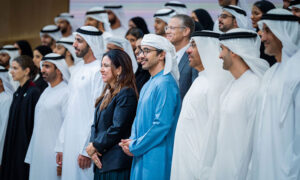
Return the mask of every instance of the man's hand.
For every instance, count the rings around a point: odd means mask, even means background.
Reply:
[[[61,168],[62,164],[63,158],[63,153],[62,152],[58,152],[56,156],[56,162]]]
[[[119,145],[122,149],[126,155],[127,154],[129,156],[133,156],[133,155],[129,150],[129,145],[132,140],[131,139],[127,139],[123,140],[123,138],[120,143],[119,144]]]
[[[85,169],[90,167],[91,165],[91,159],[88,157],[81,155],[79,155],[78,158],[78,164],[81,169]]]
[[[91,157],[92,157],[92,155],[96,152],[96,148],[94,147],[92,143],[89,143],[88,147],[86,149],[87,154]]]
[[[98,159],[98,155],[102,155],[99,153],[94,153],[91,157],[95,165],[100,169],[102,168],[102,164],[99,158]]]

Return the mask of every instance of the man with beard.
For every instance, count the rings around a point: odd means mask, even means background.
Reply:
[[[59,27],[55,25],[46,25],[48,26],[44,26],[40,32],[40,37],[42,45],[50,47],[53,51],[56,45],[56,41],[58,41],[62,36],[61,32]]]
[[[289,7],[292,11],[292,13],[296,16],[300,17],[300,0],[294,0],[290,2],[290,6]]]
[[[219,30],[222,32],[226,32],[232,29],[237,28],[242,28],[246,29],[249,27],[248,20],[246,14],[246,12],[239,7],[237,6],[230,5],[228,6],[224,6],[223,8],[223,12],[218,16],[219,24]]]
[[[156,12],[153,17],[154,17],[154,24],[155,34],[160,35],[164,37],[166,37],[165,27],[168,26],[168,23],[171,18],[175,15],[176,15],[176,12],[172,9],[161,9],[157,11]]]
[[[62,34],[62,37],[67,37],[72,36],[72,31],[73,33],[76,29],[76,26],[74,20],[74,16],[72,14],[68,13],[65,12],[60,14],[56,17],[54,19],[55,24],[58,26]]]
[[[64,58],[68,66],[69,67],[70,67],[82,60],[82,58],[77,57],[75,52],[75,48],[72,46],[74,42],[75,39],[74,36],[69,36],[71,37],[64,38],[64,37],[60,39],[60,40],[56,42],[56,46],[53,52],[61,55],[65,57],[66,58]]]
[[[59,178],[56,174],[57,165],[55,160],[56,158],[54,150],[58,135],[65,116],[65,110],[67,106],[68,94],[69,93],[67,83],[70,76],[67,65],[65,62],[64,57],[54,53],[50,53],[43,57],[41,64],[41,70],[44,80],[49,83],[49,86],[44,90],[39,99],[35,108],[34,123],[34,128],[31,140],[27,152],[25,160],[26,163],[30,164],[30,168],[29,179],[32,180],[43,179],[54,180],[58,180]]]
[[[79,61],[72,70],[72,74],[67,87],[70,89],[68,103],[64,120],[59,136],[63,143],[59,143],[55,148],[57,155],[57,164],[62,166],[62,180],[88,180],[93,178],[93,170],[91,167],[91,160],[86,152],[86,147],[89,145],[91,126],[94,121],[95,103],[96,99],[100,96],[103,88],[103,83],[100,72],[100,60],[104,52],[104,45],[101,31],[91,26],[83,26],[73,33],[75,36],[75,40],[73,44],[75,51],[77,57],[83,58],[83,61]]]
[[[124,38],[126,34],[128,28],[127,26],[127,22],[128,22],[122,5],[107,5],[103,8],[107,10],[109,20],[111,29],[112,29],[112,33],[114,37],[119,37]]]
[[[9,70],[10,68],[11,63],[15,58],[19,56],[19,53],[17,48],[16,48],[12,45],[4,45],[0,50],[0,65],[4,67],[5,69]],[[11,73],[7,73],[9,74],[9,80],[15,91],[18,88],[19,84],[18,82],[13,80]]]
[[[14,89],[10,83],[9,80],[9,74],[7,69],[0,65],[0,110],[0,173],[1,171],[1,167],[2,155],[4,144],[6,132],[7,125],[8,121],[9,111],[13,96],[14,90]]]
[[[104,41],[106,45],[106,40],[107,38],[112,36],[111,29],[108,17],[108,13],[107,12],[103,7],[99,6],[100,7],[94,7],[88,10],[85,15],[85,26],[93,26],[95,27],[103,33],[102,36],[104,40]]]

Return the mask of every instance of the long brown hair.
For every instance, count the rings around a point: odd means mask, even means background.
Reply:
[[[115,77],[116,81],[114,82],[116,83],[114,87],[112,87],[107,83],[101,95],[96,101],[95,107],[99,104],[102,99],[102,101],[100,106],[100,110],[102,110],[107,107],[110,102],[112,99],[114,97],[119,93],[122,88],[126,87],[134,89],[137,97],[138,97],[138,93],[136,85],[135,74],[134,76],[131,60],[128,54],[122,50],[116,49],[114,49],[107,52],[103,55],[103,57],[108,56],[108,57],[111,61],[112,66],[112,70],[116,69],[120,67],[122,68],[121,74],[117,77]]]

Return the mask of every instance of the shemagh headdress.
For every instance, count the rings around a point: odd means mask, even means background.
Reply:
[[[0,53],[6,53],[10,56],[9,63],[10,61],[10,65],[11,63],[15,58],[19,56],[18,48],[17,48],[12,45],[7,45],[3,46],[0,50]]]
[[[165,51],[166,55],[165,56],[165,65],[163,74],[165,75],[169,73],[171,73],[174,78],[177,82],[178,84],[180,74],[179,73],[178,67],[176,59],[176,54],[175,47],[165,38],[159,35],[152,34],[148,34],[144,36],[141,42],[141,45],[145,45],[149,46]]]
[[[259,37],[257,33],[253,31],[245,29],[237,28],[235,29],[229,30],[228,32],[220,35],[219,40],[220,40],[220,44],[222,44],[226,47],[231,51],[241,57],[243,60],[256,75],[261,78],[269,67],[268,63],[264,60],[260,58],[260,48],[261,42]]]
[[[282,57],[283,61],[285,58],[290,57],[297,52],[300,48],[300,32],[299,17],[295,16],[290,12],[288,10],[282,9],[272,9],[262,16],[261,20],[258,23],[259,28],[262,30],[264,24],[269,27],[269,28],[272,32],[281,42],[283,47],[282,50]]]
[[[71,13],[63,12],[65,13],[61,13],[56,17],[54,18],[54,22],[57,24],[59,20],[64,20],[68,22],[70,23],[68,24],[70,24],[72,28],[72,32],[73,32],[78,28],[77,24],[76,24],[74,19],[74,15],[70,14]]]
[[[74,59],[74,63],[76,64],[78,62],[82,60],[82,58],[77,57],[75,52],[75,48],[73,47],[74,39],[75,41],[74,36],[69,36],[71,37],[64,37],[62,38],[58,41],[55,43],[63,46],[64,46],[71,54]]]
[[[170,1],[164,4],[166,5],[163,5],[167,8],[169,8],[175,10],[176,13],[179,14],[186,14],[187,16],[188,12],[187,8],[185,4],[179,1]]]
[[[158,18],[162,20],[166,23],[168,24],[169,20],[175,15],[176,15],[176,14],[175,10],[171,9],[163,8],[165,9],[161,9],[157,11],[156,12],[153,17],[156,18]]]
[[[122,5],[106,5],[105,4],[104,9],[109,10],[111,10],[116,16],[120,21],[122,27],[125,27],[123,28],[128,29],[128,23],[127,25],[128,20],[127,19]]]
[[[56,41],[58,41],[62,36],[61,32],[58,26],[54,25],[46,25],[48,26],[44,26],[40,32],[40,37],[41,37],[46,34],[53,38]]]
[[[54,64],[60,71],[62,73],[63,79],[67,84],[68,82],[70,77],[70,73],[68,69],[68,67],[65,61],[64,56],[59,55],[59,54],[54,53],[50,53],[48,54],[43,57],[41,62],[40,63],[40,67],[42,67],[43,63],[46,61]]]
[[[82,37],[87,43],[91,48],[93,53],[96,58],[96,59],[101,60],[103,55],[105,51],[105,47],[102,35],[102,32],[100,31],[96,28],[92,26],[84,26],[80,28],[75,32],[73,34],[74,36],[78,35]]]
[[[85,15],[85,18],[88,18],[89,17],[94,19],[98,21],[103,23],[104,25],[104,29],[106,32],[110,32],[111,30],[110,24],[109,21],[107,12],[104,8],[99,6],[100,7],[94,7],[88,10]]]
[[[129,41],[124,38],[113,37],[108,37],[106,40],[108,45],[109,44],[113,44],[121,48],[128,54],[131,59],[132,64],[133,72],[137,72],[136,71],[138,67],[138,65],[136,60],[135,55],[133,51],[132,47]]]
[[[4,91],[12,95],[14,92],[15,91],[13,86],[11,85],[9,77],[9,71],[2,66],[0,66],[0,78],[2,81],[4,87]]]

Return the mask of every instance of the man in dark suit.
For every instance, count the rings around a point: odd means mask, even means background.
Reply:
[[[169,22],[167,27],[166,28],[167,39],[173,44],[176,50],[177,60],[179,71],[180,73],[179,84],[181,99],[182,100],[189,89],[194,79],[198,76],[198,72],[193,68],[189,66],[189,62],[188,55],[186,51],[189,46],[190,38],[191,34],[194,30],[195,26],[194,22],[191,17],[188,16],[183,14],[180,14],[173,16]]]

